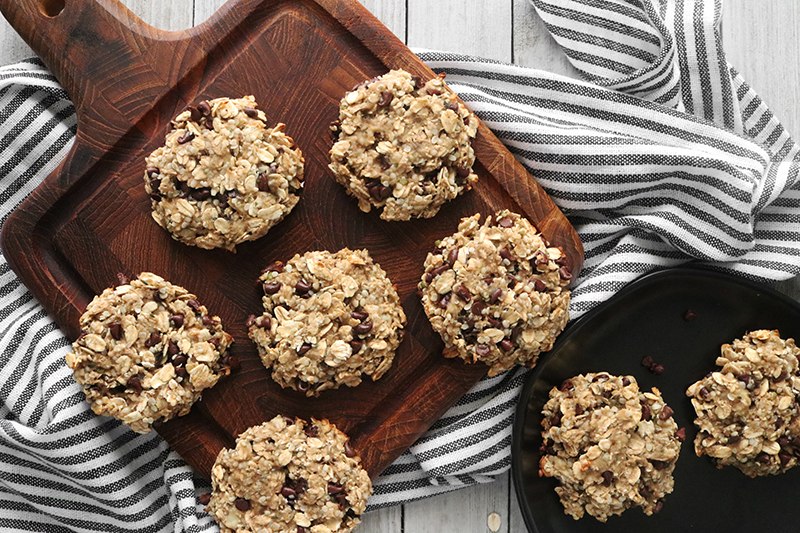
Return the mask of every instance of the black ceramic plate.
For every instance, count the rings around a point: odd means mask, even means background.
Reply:
[[[632,533],[719,532],[731,533],[800,531],[800,466],[781,475],[750,479],[734,468],[716,469],[706,456],[698,458],[694,452],[694,411],[684,390],[714,368],[721,345],[755,329],[778,329],[782,337],[800,339],[800,303],[766,287],[728,275],[692,269],[677,269],[651,274],[634,283],[566,329],[549,355],[526,380],[516,413],[512,449],[512,470],[518,499],[528,530],[533,533],[620,532]],[[666,497],[662,512],[648,517],[637,507],[602,523],[588,515],[577,521],[565,513],[554,490],[556,480],[538,477],[541,437],[541,409],[551,389],[575,374],[600,371],[634,376],[644,391],[656,386],[672,409],[679,427],[685,427],[687,435],[674,473],[675,491]],[[666,368],[661,375],[654,375],[639,364],[647,354]],[[697,315],[691,322],[683,318],[689,309]]]

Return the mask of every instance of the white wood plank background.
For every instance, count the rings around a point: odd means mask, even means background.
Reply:
[[[477,55],[576,77],[576,72],[556,46],[527,0],[362,0],[363,4],[402,40],[412,47],[445,50]],[[768,2],[730,0],[724,3],[722,28],[728,59],[759,93],[794,136],[800,138],[800,5],[797,0],[772,0]],[[503,475],[495,483],[466,489],[402,506],[367,514],[359,533],[515,533],[525,530],[508,475]],[[224,1],[220,0],[123,0],[125,4],[151,25],[174,31],[204,22]],[[0,66],[33,54],[4,20],[0,20]],[[779,289],[800,300],[800,281],[795,279],[776,285]]]

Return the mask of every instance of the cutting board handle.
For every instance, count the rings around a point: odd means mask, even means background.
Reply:
[[[82,109],[84,100],[95,94],[99,84],[112,82],[120,73],[102,69],[104,58],[117,57],[127,57],[132,69],[136,68],[143,62],[142,53],[152,43],[159,40],[161,31],[147,25],[117,0],[0,0],[0,10],[12,26],[44,62],[66,90],[78,109]],[[118,60],[113,64],[120,65]]]

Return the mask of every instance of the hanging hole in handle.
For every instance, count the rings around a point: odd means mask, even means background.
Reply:
[[[65,0],[40,0],[40,5],[39,5],[41,13],[46,16],[52,18],[58,16],[63,10],[65,6]]]

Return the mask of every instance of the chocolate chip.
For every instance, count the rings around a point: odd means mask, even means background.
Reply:
[[[485,309],[485,304],[478,300],[476,300],[472,305],[470,309],[471,313],[472,313],[476,315],[481,315],[483,310]]]
[[[304,280],[299,280],[295,285],[295,290],[299,293],[304,293],[308,292],[313,289],[313,285],[312,284]]]
[[[193,298],[194,299],[189,299],[186,303],[188,307],[189,307],[193,310],[198,313],[201,313],[202,309],[202,307],[199,301],[198,300]]]
[[[174,341],[170,340],[168,344],[167,352],[169,356],[174,356],[181,352],[180,351],[178,346]]]
[[[291,486],[285,485],[281,488],[280,494],[286,498],[286,499],[290,499],[293,500],[297,498],[297,493],[295,489]]]
[[[258,118],[258,114],[257,110],[251,107],[244,107],[243,110],[246,115],[251,118]]]
[[[270,272],[274,272],[279,273],[283,272],[284,266],[281,261],[275,261],[268,266],[260,272],[263,274]]]
[[[490,303],[494,304],[498,302],[502,297],[503,295],[503,291],[499,288],[495,288],[491,293],[489,299]]]
[[[354,333],[359,335],[363,335],[368,333],[373,329],[373,324],[371,320],[365,320],[353,328]]]
[[[356,456],[357,454],[353,447],[352,446],[349,440],[345,442],[344,447],[345,454],[346,456],[351,458]]]
[[[765,464],[769,462],[769,455],[765,453],[759,453],[756,458],[756,462],[761,464]]]
[[[457,166],[455,168],[457,176],[461,178],[465,178],[469,176],[471,172],[471,168],[462,166]]]
[[[559,389],[562,392],[566,392],[572,389],[573,387],[573,383],[571,380],[567,379],[562,382],[562,383]]]
[[[575,415],[577,416],[582,415],[585,411],[583,406],[579,404],[576,404],[575,411]]]
[[[566,281],[568,281],[572,279],[572,275],[568,268],[565,266],[561,266],[558,271],[560,278]]]
[[[266,295],[271,295],[275,294],[279,291],[281,287],[281,283],[277,282],[267,282],[262,285],[263,290]]]
[[[455,265],[456,262],[458,258],[459,250],[457,249],[453,249],[448,252],[447,263],[451,266]]]
[[[499,328],[498,329],[502,328],[502,322],[497,319],[492,317],[488,317],[487,319],[490,324],[491,325],[495,328]]]
[[[475,347],[475,351],[478,357],[484,357],[488,356],[491,352],[491,348],[487,345],[483,344],[479,344]]]
[[[298,381],[296,385],[298,391],[302,393],[304,393],[308,391],[310,387],[310,384],[302,380],[298,379]]]
[[[680,442],[684,442],[686,437],[686,429],[687,428],[684,427],[680,428],[676,431],[675,436]]]
[[[452,293],[448,293],[440,297],[439,301],[437,303],[438,307],[445,309],[447,308],[449,303],[452,296]]]
[[[651,418],[651,410],[648,404],[644,402],[639,402],[641,403],[642,413],[642,420],[650,420]]]
[[[129,379],[127,383],[127,387],[131,389],[136,393],[141,393],[143,389],[141,381],[138,377],[134,376]]]
[[[541,251],[537,251],[535,255],[534,256],[534,263],[537,267],[540,266],[548,265],[549,263],[549,258]]]
[[[155,176],[160,174],[160,170],[156,167],[148,167],[147,166],[146,171],[147,176],[151,178]]]
[[[544,292],[547,290],[547,286],[542,280],[538,279],[534,279],[534,290],[538,292]]]
[[[560,425],[563,417],[563,413],[560,411],[556,411],[552,416],[550,420],[550,422],[552,426],[556,426]]]
[[[503,217],[503,218],[497,221],[497,225],[504,228],[509,228],[513,226],[514,222],[512,218],[510,217]]]
[[[346,493],[342,493],[334,497],[334,502],[335,500],[338,504],[340,512],[341,511],[343,511],[349,507],[349,503],[346,498]]]
[[[727,437],[726,443],[730,445],[734,445],[738,443],[742,440],[742,437],[738,435],[731,435]]]
[[[120,322],[114,322],[109,324],[108,328],[111,335],[113,339],[117,340],[121,340],[123,336],[123,329]]]
[[[516,285],[517,285],[518,281],[514,276],[510,274],[506,274],[506,278],[508,285],[509,289],[513,290]]]
[[[118,284],[121,285],[126,285],[130,283],[130,278],[124,273],[121,272],[117,273]]]
[[[368,192],[373,199],[377,201],[382,201],[381,192],[381,184],[367,186]]]
[[[738,380],[744,383],[746,387],[750,383],[751,379],[751,376],[747,374],[743,374],[736,376],[737,380]]]
[[[603,485],[607,487],[610,486],[614,478],[614,476],[612,472],[607,470],[608,471],[604,471],[601,475],[603,477],[604,481],[603,480]]]
[[[202,493],[198,498],[198,502],[202,505],[208,505],[211,499],[211,494],[209,493]]]
[[[505,247],[499,251],[499,255],[504,259],[513,262],[514,258],[508,246],[507,246]]]
[[[311,345],[307,343],[303,343],[297,350],[297,354],[298,356],[302,356],[306,353],[311,349]]]
[[[161,340],[161,336],[158,332],[153,332],[150,336],[144,343],[145,347],[150,348],[151,348],[157,345]]]
[[[792,456],[784,453],[780,453],[779,455],[779,459],[781,464],[781,467],[785,468],[792,458]]]
[[[271,321],[271,317],[265,315],[260,317],[256,320],[256,322],[257,326],[262,328],[265,329],[270,329],[272,320]]]
[[[392,102],[394,98],[394,94],[390,91],[383,91],[378,102],[378,106],[388,106]]]
[[[656,514],[660,512],[662,510],[663,506],[663,500],[658,500],[655,505],[653,513]]]
[[[186,356],[181,354],[177,355],[172,358],[172,362],[173,366],[184,366],[188,360]]]
[[[456,295],[465,302],[469,302],[471,300],[472,296],[469,290],[466,286],[462,284],[456,291]]]
[[[351,316],[355,319],[360,321],[364,321],[369,315],[367,312],[363,311],[352,311]]]
[[[202,100],[197,104],[197,108],[201,113],[204,116],[210,116],[212,111],[211,107],[207,101],[206,100]]]
[[[173,327],[178,328],[182,327],[184,324],[184,315],[180,314],[176,314],[171,316],[170,317],[170,321]]]
[[[329,482],[327,486],[327,490],[328,494],[333,495],[339,494],[345,490],[342,486],[342,485],[331,482]]]
[[[194,133],[191,132],[187,130],[177,139],[178,144],[184,144],[194,139],[195,137]]]
[[[514,345],[512,341],[508,339],[503,339],[500,343],[501,349],[507,352],[513,349]]]
[[[391,166],[391,162],[389,158],[384,154],[379,154],[376,158],[376,160],[380,166],[381,170],[383,171],[388,170]]]
[[[349,342],[352,350],[353,355],[354,354],[358,353],[361,349],[363,345],[363,343],[356,339],[354,339]]]
[[[412,82],[415,88],[419,88],[423,86],[423,82],[422,78],[418,76],[412,75]]]
[[[623,377],[622,381],[622,385],[625,386],[626,386],[630,385],[631,381],[628,377]]]
[[[319,432],[319,428],[313,425],[309,425],[304,428],[304,433],[309,437],[315,437],[317,436]]]
[[[704,386],[702,386],[698,391],[699,396],[704,399],[708,397],[710,393],[708,389]]]
[[[609,375],[605,373],[600,373],[600,374],[595,375],[591,382],[606,381],[609,379]]]
[[[199,122],[201,120],[202,116],[201,112],[197,109],[191,106],[190,106],[186,108],[188,109],[186,110],[190,111],[190,116],[191,120],[195,122]]]
[[[270,192],[269,181],[269,177],[267,173],[259,173],[256,183],[258,190],[264,192]]]
[[[209,119],[206,119],[205,124],[204,124],[207,129],[212,130],[213,128],[213,121],[211,118],[207,118]]]
[[[295,419],[292,417],[284,416],[283,418],[287,426],[291,426],[295,424]]]
[[[691,310],[687,310],[684,315],[684,320],[688,322],[694,321],[697,317],[697,315],[695,312]]]
[[[190,375],[185,367],[175,367],[175,372],[178,377],[186,378]]]
[[[658,418],[663,421],[669,419],[674,413],[673,409],[666,405],[665,405],[660,413],[659,412]]]
[[[380,191],[380,199],[383,200],[387,199],[392,196],[393,190],[395,190],[391,187],[387,186],[381,186]]]
[[[445,108],[455,112],[458,112],[458,103],[454,101],[446,101],[444,105]]]
[[[658,471],[662,470],[667,467],[669,463],[665,461],[655,460],[656,459],[651,459],[650,461],[654,468]]]

